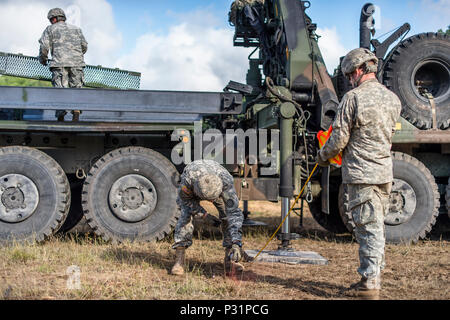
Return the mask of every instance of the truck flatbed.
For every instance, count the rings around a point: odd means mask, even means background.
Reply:
[[[143,123],[164,124],[190,123],[201,120],[204,115],[227,115],[238,114],[242,112],[242,94],[223,92],[194,92],[172,91],[130,90],[94,89],[23,87],[10,87],[0,86],[0,109],[25,110],[23,120],[37,120],[38,122],[31,121],[19,123],[13,123],[1,122],[0,129],[28,128],[26,130],[40,130],[46,125],[43,121],[55,122],[50,124],[53,130],[71,131],[78,130],[86,131],[88,127],[99,126],[97,122],[108,123]],[[56,124],[55,110],[81,110],[80,123],[76,124]],[[121,126],[103,125],[104,130],[125,130],[129,125]],[[132,125],[134,130],[140,127]]]

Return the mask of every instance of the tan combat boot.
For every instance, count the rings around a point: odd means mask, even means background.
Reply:
[[[171,270],[171,274],[174,275],[183,275],[184,273],[185,253],[185,248],[183,247],[177,247],[176,250],[176,260]]]
[[[78,122],[79,120],[79,119],[81,112],[80,110],[74,110],[71,112],[73,116],[72,121],[74,122]]]
[[[234,271],[239,272],[243,272],[245,268],[244,267],[241,263],[237,262],[231,261],[230,256],[231,248],[225,248],[225,255],[224,259],[225,271],[228,273]]]
[[[381,278],[379,274],[378,276],[369,278],[362,277],[360,281],[350,286],[349,290],[351,293],[351,295],[365,300],[379,300],[379,295],[381,287]]]

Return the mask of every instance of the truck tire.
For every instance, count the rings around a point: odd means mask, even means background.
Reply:
[[[422,82],[421,88],[425,89],[433,95],[436,106],[436,117],[438,128],[445,129],[449,127],[450,123],[450,36],[443,33],[422,33],[411,37],[401,42],[389,55],[384,68],[383,79],[383,83],[391,90],[397,94],[402,103],[402,116],[418,128],[421,129],[427,129],[432,128],[433,122],[432,109],[429,100],[419,90],[418,81]]]
[[[180,214],[176,201],[179,173],[170,161],[160,154],[152,150],[141,147],[125,147],[111,152],[99,159],[92,167],[83,185],[82,198],[83,211],[89,225],[97,235],[101,236],[106,241],[110,240],[115,243],[126,241],[150,241],[162,239],[172,230]]]
[[[63,170],[57,162],[45,153],[33,148],[18,146],[0,148],[0,240],[0,244],[17,243],[31,243],[36,241],[40,242],[57,232],[67,217],[71,201],[71,194],[68,180]]]
[[[339,184],[335,181],[330,180],[330,200],[329,198],[330,206],[330,212],[331,213],[327,214],[322,211],[321,194],[314,198],[312,202],[309,204],[309,208],[312,215],[315,221],[321,226],[328,231],[334,233],[339,234],[348,232],[348,231],[342,219],[341,218],[338,206],[338,190],[340,183]]]
[[[439,214],[440,198],[437,185],[434,178],[429,170],[418,160],[406,154],[398,152],[393,152],[394,180],[390,200],[390,206],[389,211],[385,218],[386,242],[394,244],[411,242],[416,243],[419,239],[423,239],[431,230]],[[340,191],[340,197],[339,207],[342,219],[349,231],[353,232],[355,226],[352,220],[351,213],[347,211],[345,205],[348,200],[347,192],[344,185]]]

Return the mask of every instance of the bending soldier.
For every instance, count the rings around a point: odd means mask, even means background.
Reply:
[[[342,62],[342,71],[348,78],[354,88],[344,96],[339,107],[337,116],[332,126],[333,130],[329,140],[319,152],[318,159],[320,166],[328,166],[328,160],[334,157],[342,151],[342,173],[343,183],[347,185],[349,196],[348,210],[350,210],[355,224],[355,235],[359,245],[359,254],[360,266],[357,272],[362,276],[361,281],[351,286],[350,290],[360,297],[372,299],[378,299],[381,286],[381,272],[384,267],[385,235],[384,224],[384,217],[388,207],[393,177],[393,166],[391,156],[392,137],[401,111],[401,103],[397,96],[379,83],[376,77],[378,58],[369,49],[359,48],[349,52]]]
[[[52,58],[49,66],[52,73],[52,83],[54,87],[73,88],[81,88],[84,83],[84,73],[83,69],[85,66],[84,55],[87,51],[87,43],[80,28],[66,23],[66,17],[64,11],[58,7],[50,10],[47,17],[51,23],[44,31],[39,41],[40,45],[39,62],[44,65],[47,65],[49,52],[51,52]],[[59,121],[64,121],[64,117],[67,111],[63,110],[59,110],[55,112]],[[79,109],[72,111],[74,121],[77,121],[80,113]]]
[[[228,171],[215,161],[209,160],[199,160],[193,162],[186,166],[182,174],[177,201],[181,209],[181,216],[175,228],[175,242],[172,247],[176,252],[176,261],[171,271],[172,274],[179,275],[184,274],[184,269],[185,249],[191,246],[194,227],[192,223],[192,217],[196,215],[208,220],[213,219],[200,204],[201,200],[211,201],[218,210],[221,221],[221,226],[223,234],[223,247],[225,247],[225,257],[224,261],[227,271],[234,266],[238,272],[243,270],[243,265],[239,263],[243,258],[249,259],[242,250],[242,225],[244,218],[242,211],[239,208],[239,201],[234,187],[233,178]]]

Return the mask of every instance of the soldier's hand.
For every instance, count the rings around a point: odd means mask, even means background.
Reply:
[[[47,66],[48,60],[47,58],[40,56],[39,59],[39,61],[42,65]]]
[[[211,225],[215,227],[219,227],[221,224],[221,220],[216,217],[213,215],[206,213],[204,217],[205,220],[207,224]]]
[[[233,244],[230,252],[230,256],[229,257],[231,261],[238,262],[242,259],[241,250],[241,249],[238,244]]]
[[[320,167],[328,167],[330,164],[328,160],[324,161],[322,159],[320,154],[320,150],[319,153],[318,153],[316,161]]]

